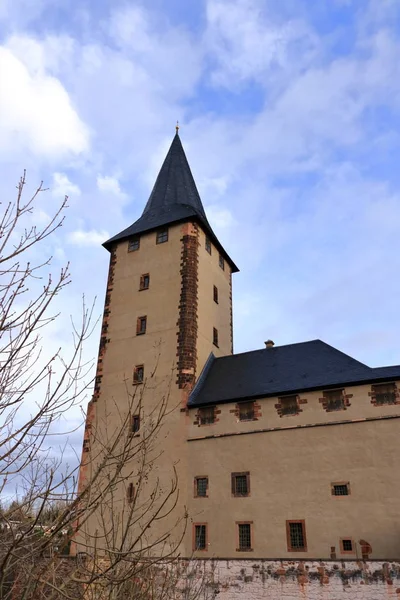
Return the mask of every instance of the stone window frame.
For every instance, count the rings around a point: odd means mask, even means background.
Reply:
[[[199,407],[197,411],[195,416],[195,420],[193,424],[198,426],[201,427],[205,427],[214,425],[215,423],[219,421],[219,419],[218,415],[222,414],[220,409],[219,409],[217,405],[208,405],[210,406]],[[201,420],[201,412],[206,409],[213,409],[213,422],[207,423],[202,423]]]
[[[197,498],[207,498],[209,497],[208,493],[209,487],[209,479],[207,475],[202,475],[204,476],[195,476],[194,479],[194,497]],[[198,480],[202,480],[205,479],[207,483],[206,486],[206,494],[204,495],[199,495],[198,492]]]
[[[216,304],[219,304],[218,294],[218,290],[217,286],[213,285],[213,299]]]
[[[169,238],[169,231],[168,227],[164,227],[159,229],[158,229],[156,233],[156,245],[168,242]]]
[[[140,249],[140,236],[134,236],[128,240],[128,252],[132,252],[137,251]]]
[[[223,256],[221,255],[223,254],[219,254],[219,265],[222,270],[225,270],[225,260]]]
[[[256,401],[246,400],[239,402],[235,405],[235,408],[230,410],[230,413],[235,414],[237,421],[241,423],[256,421],[262,416],[261,409],[261,404]],[[254,415],[253,419],[240,419],[240,406],[244,404],[248,404],[249,403],[253,403],[254,409]]]
[[[144,383],[144,365],[142,364],[138,364],[140,365],[135,365],[133,373],[133,384],[135,385],[139,385]]]
[[[148,290],[150,285],[150,275],[149,273],[145,273],[140,276],[140,282],[139,291],[141,291]]]
[[[137,318],[136,335],[142,335],[146,334],[147,330],[147,315],[144,315]],[[144,329],[143,326],[143,322],[144,324]]]
[[[251,489],[250,486],[250,472],[246,471],[248,472],[235,472],[231,473],[231,493],[232,497],[237,498],[245,498],[250,496]],[[238,477],[246,477],[247,493],[248,494],[241,494],[237,492],[236,481],[237,476]]]
[[[253,521],[235,521],[236,529],[236,552],[250,552],[254,551],[254,532]],[[241,535],[240,534],[240,526],[244,525],[249,526],[250,534],[250,547],[241,547],[240,542]]]
[[[344,537],[346,538],[340,538],[340,554],[353,555],[356,553],[356,546],[353,539],[349,537]],[[347,542],[350,541],[352,546],[351,550],[345,550],[344,547],[344,542]]]
[[[370,396],[372,405],[378,407],[400,405],[400,393],[396,382],[390,381],[391,382],[386,382],[371,384],[371,391],[367,394]],[[378,388],[381,386],[388,386],[393,384],[393,389],[395,398],[395,402],[377,402],[377,392],[376,388]]]
[[[219,340],[218,329],[215,327],[213,327],[213,345],[219,348]]]
[[[134,502],[135,496],[135,488],[133,483],[131,481],[128,485],[126,492],[126,497],[128,504],[132,504]]]
[[[205,242],[205,248],[207,252],[211,255],[212,253],[212,248],[211,239],[207,236],[206,235]]]
[[[301,398],[299,394],[287,394],[278,397],[278,402],[274,405],[280,418],[285,417],[296,416],[304,411],[300,406],[308,402],[306,398]],[[283,401],[290,398],[296,398],[297,408],[296,412],[285,413],[284,410]]]
[[[286,521],[286,526],[287,548],[288,552],[307,552],[307,545],[306,528],[304,519],[300,520],[291,519]],[[290,526],[292,524],[302,524],[302,533],[304,544],[302,547],[292,547]]]
[[[327,412],[339,412],[343,410],[347,410],[347,408],[351,406],[350,400],[353,396],[353,394],[345,394],[345,387],[342,388],[336,388],[328,389],[323,391],[323,397],[318,400],[322,404],[322,408]],[[329,394],[336,392],[340,392],[341,392],[342,403],[342,407],[339,408],[329,407],[329,399],[330,401]]]
[[[208,523],[206,522],[195,522],[197,523],[193,523],[192,534],[192,548],[193,552],[207,552],[208,550],[209,543],[208,532]],[[205,527],[205,543],[204,548],[197,548],[196,545],[196,527]]]
[[[334,481],[336,482],[331,482],[331,495],[336,498],[345,498],[351,495],[351,491],[350,482],[346,481]],[[335,487],[337,486],[346,486],[347,488],[347,494],[335,494]]]

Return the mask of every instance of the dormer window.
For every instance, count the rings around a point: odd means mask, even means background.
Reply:
[[[156,243],[159,244],[160,244],[164,243],[168,241],[168,228],[164,228],[157,231],[156,239]]]
[[[128,252],[131,252],[139,250],[140,246],[140,238],[141,237],[137,236],[130,239],[129,238],[128,245]]]

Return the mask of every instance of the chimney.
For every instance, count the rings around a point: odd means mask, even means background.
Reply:
[[[273,341],[269,339],[270,340],[268,340],[264,342],[266,347],[267,348],[271,348],[275,345]]]

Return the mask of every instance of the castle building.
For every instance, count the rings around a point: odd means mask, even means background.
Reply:
[[[133,432],[140,437],[142,427],[167,390],[168,413],[162,435],[162,449],[152,475],[167,483],[174,468],[178,474],[179,499],[174,510],[188,510],[190,522],[181,544],[181,554],[223,559],[258,558],[306,559],[353,558],[392,559],[400,556],[400,471],[398,467],[400,422],[400,366],[371,368],[320,340],[316,340],[276,347],[269,339],[262,349],[240,354],[233,354],[232,305],[232,276],[238,269],[209,224],[177,131],[140,219],[103,244],[111,256],[94,396],[89,405],[83,453],[89,451],[91,423],[100,415],[110,428],[116,416],[110,400],[121,415],[128,411],[126,390],[149,385],[137,414],[132,415]],[[125,488],[120,497],[121,507],[127,498]],[[87,475],[87,467],[81,468],[81,482]]]

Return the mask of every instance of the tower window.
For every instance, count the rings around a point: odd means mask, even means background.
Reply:
[[[287,543],[289,552],[298,551],[307,551],[306,539],[305,526],[305,520],[298,520],[296,521],[286,521],[287,535]]]
[[[213,343],[216,347],[220,347],[218,345],[218,331],[214,326],[213,331]]]
[[[225,262],[223,257],[220,253],[219,258],[219,265],[222,270],[226,269],[225,268]]]
[[[211,255],[212,251],[211,242],[210,238],[206,237],[205,242],[205,247],[207,252]]]
[[[332,495],[337,496],[346,496],[350,495],[350,486],[348,482],[340,482],[336,483],[332,483],[331,485],[331,489]]]
[[[208,477],[196,477],[195,480],[194,484],[195,484],[194,492],[195,497],[207,497],[208,487]]]
[[[215,420],[214,409],[213,405],[212,407],[208,407],[200,408],[199,411],[199,421],[200,425],[204,425],[213,424]]]
[[[133,415],[131,418],[131,433],[134,434],[139,432],[140,428],[140,416],[138,415]]]
[[[156,243],[159,244],[164,243],[168,241],[168,228],[165,228],[158,230],[156,236]]]
[[[372,386],[372,393],[373,399],[372,401],[374,405],[392,405],[397,403],[396,387],[395,383],[387,383],[385,384],[376,384]]]
[[[297,415],[299,412],[298,400],[297,395],[288,396],[279,398],[280,406],[280,411],[281,415]]]
[[[248,471],[244,473],[232,473],[231,477],[231,481],[232,495],[236,497],[244,497],[249,496],[250,490],[250,475]]]
[[[238,407],[239,413],[239,420],[242,421],[250,421],[254,420],[255,416],[255,411],[254,402],[243,402],[245,403],[240,403]]]
[[[149,289],[150,275],[148,274],[142,274],[140,278],[140,291]]]
[[[137,236],[130,239],[129,238],[128,245],[128,252],[131,252],[139,250],[140,246],[140,237]]]
[[[252,523],[248,522],[249,523],[238,523],[238,546],[237,551],[248,551],[252,550],[252,534],[251,529]]]
[[[326,411],[335,411],[344,410],[345,408],[343,390],[341,389],[337,389],[335,390],[324,391],[323,394],[326,405]]]
[[[341,553],[352,553],[354,552],[353,547],[353,540],[348,538],[344,539],[341,539],[340,542]]]
[[[218,304],[218,289],[214,284],[213,289],[213,296],[214,302]]]
[[[194,524],[194,531],[193,550],[207,550],[207,524]]]
[[[133,379],[133,383],[135,384],[139,384],[143,383],[144,377],[144,366],[142,365],[138,365],[134,367]]]
[[[134,500],[134,487],[133,483],[129,483],[127,490],[127,499],[128,503],[132,503]]]
[[[146,333],[147,323],[147,316],[142,316],[137,318],[137,325],[136,334],[138,335],[142,335]]]

